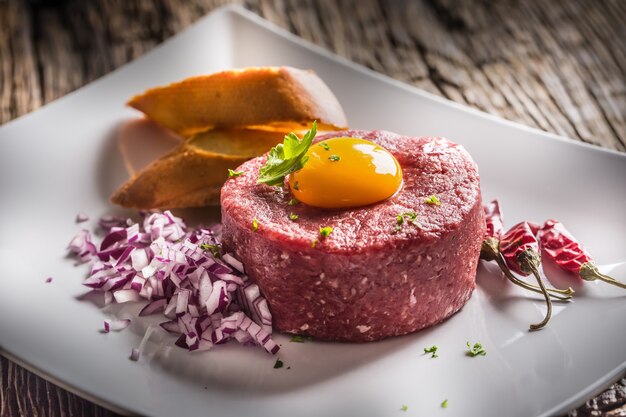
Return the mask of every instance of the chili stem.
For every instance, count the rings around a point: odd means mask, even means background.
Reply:
[[[536,267],[532,262],[527,262],[527,265],[532,272],[536,279],[543,293],[546,302],[547,310],[546,315],[543,320],[539,323],[530,325],[530,330],[533,331],[538,330],[546,326],[551,318],[552,312],[552,303],[550,297],[540,276],[539,272]]]
[[[610,284],[614,285],[618,287],[626,289],[626,284],[622,283],[611,277],[600,273],[598,273],[598,279]]]
[[[519,279],[512,274],[506,264],[500,253],[495,258],[495,259],[500,268],[506,277],[514,284],[526,289],[543,295],[543,290],[539,287],[529,284]],[[550,297],[551,296],[561,301],[567,301],[571,299],[574,292],[574,290],[570,288],[564,290],[547,288],[546,291],[550,293]]]
[[[597,267],[593,262],[584,263],[580,269],[579,274],[581,278],[587,281],[600,280],[613,285],[626,289],[626,284],[622,283],[619,281],[611,277],[600,272]]]

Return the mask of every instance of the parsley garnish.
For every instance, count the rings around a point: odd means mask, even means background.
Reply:
[[[320,236],[324,238],[328,236],[333,232],[333,228],[329,226],[325,226],[327,227],[320,227],[319,234],[320,232]]]
[[[406,405],[402,405],[400,409],[402,411],[406,411],[408,410],[408,406]]]
[[[405,220],[411,223],[420,228],[421,228],[421,224],[417,221],[418,214],[414,212],[403,212],[405,213],[401,213],[396,216],[396,224],[394,228],[395,231],[399,231],[402,227],[402,226],[405,222]]]
[[[299,190],[299,182],[297,181],[295,181],[293,187],[295,190]]]
[[[317,125],[314,121],[311,130],[307,132],[301,140],[292,132],[284,137],[283,143],[275,146],[269,151],[266,164],[260,168],[257,184],[280,185],[284,182],[284,178],[291,173],[299,170],[306,164],[308,157],[306,154],[316,134]]]
[[[221,248],[220,245],[215,244],[211,244],[203,243],[200,246],[201,249],[205,251],[209,251],[215,256],[219,256]]]
[[[448,399],[446,399],[441,403],[441,407],[443,408],[447,408],[448,406]]]
[[[469,350],[465,353],[469,356],[474,357],[479,355],[484,356],[486,355],[486,352],[483,347],[481,343],[477,342],[472,346],[471,346],[469,340],[466,344],[468,349]]]
[[[305,342],[305,338],[301,336],[297,335],[295,335],[291,338],[290,342],[300,343],[304,343]]]
[[[431,196],[424,199],[424,202],[428,204],[439,206],[442,204],[436,195],[431,195]]]
[[[297,221],[299,217],[298,215],[292,212],[292,213],[289,214],[289,219],[292,221]]]
[[[297,199],[293,198],[289,200],[288,205],[290,206],[294,206],[300,203],[299,202]]]
[[[324,149],[326,150],[330,150],[330,146],[326,143],[324,142],[320,142],[319,145],[320,146]]]
[[[252,229],[254,232],[258,231],[259,225],[258,221],[255,217],[252,221]]]
[[[276,361],[273,367],[274,369],[278,369],[283,367],[284,363],[279,359],[276,359]]]
[[[341,159],[340,156],[334,154],[330,156],[327,158],[331,161],[336,162],[340,160]]]
[[[437,358],[438,356],[437,354],[438,346],[434,345],[429,348],[424,348],[424,354],[431,353],[431,358]]]
[[[228,174],[230,179],[231,178],[237,177],[243,174],[245,172],[241,171],[235,171],[231,169],[228,169]]]

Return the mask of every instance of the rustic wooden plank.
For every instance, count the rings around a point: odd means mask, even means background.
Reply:
[[[9,56],[3,56],[2,63],[2,84],[0,97],[3,101],[0,105],[0,118],[13,118],[31,111],[41,106],[41,93],[38,67],[33,50],[32,33],[32,22],[30,9],[20,2],[0,3],[1,22],[0,29],[0,37],[4,38],[2,42],[1,54]]]
[[[240,4],[291,32],[356,62],[439,95],[506,118],[577,139],[622,151],[626,150],[626,43],[618,40],[626,38],[626,3],[622,0],[593,0],[544,2],[539,0],[498,2],[459,0],[410,1],[356,0],[236,0]],[[13,119],[65,94],[139,56],[167,38],[187,27],[214,8],[232,1],[226,0],[100,0],[88,2],[59,2],[58,7],[49,7],[53,0],[32,7],[22,0],[0,2],[0,123]],[[115,415],[37,377],[5,359],[0,357],[0,416],[111,416]],[[626,414],[626,378],[572,414],[579,416],[603,415],[614,416]]]

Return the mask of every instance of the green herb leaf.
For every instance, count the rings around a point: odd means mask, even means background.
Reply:
[[[295,181],[293,185],[293,187],[295,190],[299,190],[299,182],[297,181]]]
[[[284,364],[280,359],[276,359],[276,361],[273,367],[275,369],[283,368]]]
[[[290,340],[290,342],[300,343],[304,343],[305,342],[305,338],[301,336],[297,335],[294,335]]]
[[[255,217],[252,221],[252,228],[253,232],[254,232],[258,231],[259,225],[258,221]]]
[[[448,399],[446,399],[441,403],[441,407],[443,408],[447,408],[448,406]]]
[[[320,232],[319,230],[320,236],[324,238],[328,236],[333,232],[333,228],[329,226],[325,226],[327,227],[320,227]]]
[[[431,195],[431,196],[424,199],[424,202],[428,204],[439,206],[442,204],[436,195]]]
[[[292,213],[289,214],[289,219],[292,221],[297,221],[299,217],[298,215],[292,212]]]
[[[314,121],[311,130],[307,132],[301,140],[292,132],[284,137],[283,143],[275,146],[269,151],[267,160],[265,165],[260,168],[257,184],[280,185],[284,182],[284,178],[291,173],[299,170],[306,164],[308,157],[306,154],[317,132],[317,125]]]
[[[334,154],[330,156],[329,155],[328,159],[334,162],[336,162],[340,160],[341,159],[340,156]]]
[[[405,212],[401,214],[403,215],[402,216],[412,223],[416,223],[417,216],[418,216],[416,212]]]
[[[408,406],[406,405],[402,405],[400,409],[402,411],[406,411],[408,410]]]
[[[469,341],[466,343],[468,350],[466,354],[471,357],[479,356],[485,356],[486,352],[483,347],[481,343],[477,342],[472,346],[471,346]]]
[[[434,345],[428,348],[424,348],[424,354],[431,353],[431,358],[437,358],[438,356],[437,354],[438,346]]]
[[[216,244],[212,244],[202,243],[200,246],[201,249],[205,251],[209,251],[215,256],[219,256],[221,251],[221,246]]]
[[[324,149],[326,150],[330,150],[330,146],[326,143],[324,142],[320,142],[319,145],[320,146]]]
[[[397,232],[397,231],[401,230],[402,226],[405,222],[405,220],[420,228],[422,227],[420,223],[417,220],[418,214],[415,212],[405,212],[398,214],[396,217],[396,224],[393,230]]]
[[[299,204],[299,201],[297,199],[293,198],[289,200],[288,205],[290,206],[294,206]]]
[[[231,178],[237,177],[243,174],[245,172],[241,171],[235,171],[231,169],[228,169],[228,174],[230,179]]]

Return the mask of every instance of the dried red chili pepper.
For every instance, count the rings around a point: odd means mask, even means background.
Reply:
[[[528,290],[543,294],[543,291],[538,287],[527,283],[517,278],[512,274],[499,250],[500,240],[504,230],[502,212],[498,201],[494,200],[484,207],[484,211],[486,230],[481,249],[481,259],[488,261],[496,261],[496,262],[504,274],[512,283]],[[569,300],[574,291],[570,288],[566,290],[552,289],[547,289],[551,296],[560,300]]]
[[[546,317],[539,323],[530,325],[530,330],[537,330],[542,328],[549,322],[552,312],[552,303],[548,292],[538,271],[541,261],[539,249],[539,243],[533,232],[533,229],[528,222],[521,222],[514,226],[501,237],[499,250],[505,260],[507,265],[510,269],[523,276],[534,275],[544,296],[547,307]]]
[[[590,256],[582,246],[564,226],[563,224],[555,220],[547,220],[539,231],[538,234],[542,247],[549,258],[555,262],[562,269],[574,273],[584,280],[589,281],[600,280],[622,288],[626,288],[626,284],[620,282],[615,279],[600,272]]]
[[[494,200],[483,207],[484,211],[485,225],[486,227],[485,234],[481,249],[481,258],[490,261],[498,259],[498,250],[500,238],[504,230],[503,223],[503,217],[498,200]]]

